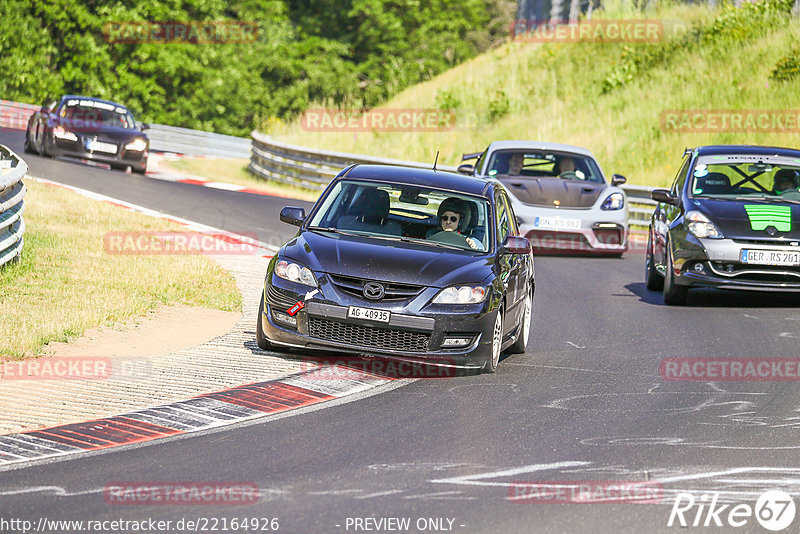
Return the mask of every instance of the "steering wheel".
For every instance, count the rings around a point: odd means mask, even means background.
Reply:
[[[440,231],[427,238],[430,240],[446,244],[470,247],[466,237],[458,232],[452,231]]]
[[[578,180],[580,179],[575,172],[576,171],[566,171],[559,174],[559,178],[563,179],[567,179]]]

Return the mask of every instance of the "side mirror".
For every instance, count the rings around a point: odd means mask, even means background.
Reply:
[[[627,181],[626,177],[619,174],[613,174],[611,184],[613,186],[617,186],[626,183]]]
[[[149,123],[141,123],[140,128],[141,132],[142,131],[149,129],[150,129],[150,127]]]
[[[531,251],[531,246],[530,242],[527,238],[520,236],[508,236],[502,246],[505,252],[513,254],[529,254]]]
[[[651,193],[651,198],[656,201],[668,204],[678,206],[678,201],[677,197],[673,195],[669,190],[663,189],[654,189]]]
[[[280,217],[280,221],[296,226],[302,226],[305,218],[305,211],[303,208],[293,207],[285,207],[281,210]]]
[[[467,175],[472,175],[474,172],[474,166],[470,164],[462,164],[457,168],[457,172]]]

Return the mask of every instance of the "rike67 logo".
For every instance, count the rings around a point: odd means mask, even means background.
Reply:
[[[694,527],[717,527],[736,528],[751,524],[753,519],[764,528],[770,531],[782,531],[791,525],[795,517],[796,511],[795,503],[789,494],[780,490],[770,490],[759,496],[754,506],[745,503],[735,504],[719,504],[719,492],[704,493],[697,499],[693,494],[682,492],[677,494],[668,519],[667,526]]]

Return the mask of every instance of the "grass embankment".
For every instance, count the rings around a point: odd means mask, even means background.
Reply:
[[[24,216],[26,224],[24,252],[19,262],[0,268],[0,357],[19,359],[36,355],[44,344],[53,341],[66,341],[95,326],[114,323],[141,315],[160,304],[168,305],[178,303],[228,311],[241,309],[241,297],[231,276],[208,258],[190,255],[114,255],[104,251],[104,235],[111,231],[185,231],[181,226],[90,199],[60,188],[27,181],[26,210]]]
[[[584,146],[592,150],[607,173],[624,173],[632,184],[665,185],[672,181],[685,147],[717,143],[732,143],[800,146],[800,130],[757,133],[714,132],[710,133],[679,133],[664,131],[661,112],[676,110],[798,110],[797,95],[800,91],[799,69],[800,20],[789,17],[790,2],[767,1],[714,11],[698,5],[674,5],[647,12],[635,12],[611,1],[603,11],[595,11],[594,18],[661,19],[665,26],[664,38],[657,43],[509,43],[401,93],[387,103],[385,108],[456,108],[457,121],[470,125],[447,132],[350,132],[328,133],[304,131],[299,122],[272,126],[270,133],[279,140],[305,146],[420,161],[433,161],[436,150],[441,150],[440,162],[456,166],[462,153],[484,149],[491,141],[505,139],[553,141]],[[685,31],[669,31],[676,26],[685,26]]]
[[[285,184],[261,180],[253,176],[247,169],[249,163],[248,159],[221,158],[217,159],[185,157],[179,160],[161,162],[162,167],[171,168],[177,171],[216,181],[245,186],[271,195],[310,201],[316,201],[319,196],[319,192],[311,192],[307,190]]]

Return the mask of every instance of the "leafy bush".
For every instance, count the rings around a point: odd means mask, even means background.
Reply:
[[[779,81],[788,81],[800,76],[800,49],[795,49],[790,54],[779,60],[775,67],[771,73],[770,78]]]
[[[503,90],[499,89],[489,101],[488,107],[490,120],[494,121],[507,115],[510,111],[510,102],[508,97]]]

